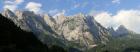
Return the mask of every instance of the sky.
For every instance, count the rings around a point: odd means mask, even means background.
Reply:
[[[80,13],[82,13],[88,15],[93,15],[95,17],[96,21],[97,21],[102,25],[107,28],[108,27],[113,27],[114,29],[118,27],[119,25],[123,25],[127,28],[136,32],[140,33],[140,26],[139,28],[140,24],[140,0],[0,0],[0,11],[2,11],[6,8],[10,9],[11,11],[20,10],[27,10],[32,11],[36,13],[47,13],[51,15],[56,15],[60,13],[61,13],[67,16],[74,15]]]
[[[31,10],[31,11],[33,10],[36,12],[40,11],[48,13],[52,15],[53,15],[60,12],[65,12],[65,15],[73,15],[79,13],[87,14],[91,13],[98,12],[106,11],[113,14],[116,14],[116,12],[122,9],[140,9],[140,3],[139,5],[140,0],[0,0],[0,8],[1,12],[4,8],[10,8],[12,10],[20,9],[23,10]],[[33,5],[33,6],[29,6],[29,5]],[[36,9],[37,11],[35,11]],[[33,8],[34,6],[34,9]]]

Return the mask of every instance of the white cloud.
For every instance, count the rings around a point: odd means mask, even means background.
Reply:
[[[113,16],[109,13],[105,12],[100,13],[95,16],[95,18],[100,24],[101,22],[101,25],[105,26],[103,27],[107,27],[111,26],[116,27],[120,25],[120,24],[125,26],[126,28],[138,33],[140,33],[140,10],[120,10],[117,14]]]
[[[120,0],[112,0],[112,3],[116,4],[120,4]]]
[[[15,3],[19,4],[25,1],[23,0],[15,0]]]
[[[30,11],[32,11],[36,13],[40,11],[41,11],[42,4],[34,2],[29,2],[26,6],[25,8],[29,10]]]
[[[53,9],[55,10],[50,10],[48,13],[52,15],[54,15],[60,12],[58,9]]]
[[[66,11],[67,10],[63,10],[53,9],[55,10],[51,10],[48,12],[50,15],[57,16],[63,14],[64,15]]]
[[[23,0],[4,0],[4,5],[3,9],[11,9],[9,10],[14,11],[19,7],[17,6],[23,2],[25,1]]]
[[[122,24],[129,29],[130,29],[136,32],[140,33],[140,10],[122,10],[119,12],[118,13],[115,17],[114,15],[114,19],[116,19],[116,21]]]
[[[62,16],[66,14],[64,13],[67,11],[63,10],[59,12],[52,16],[55,18],[58,16]]]
[[[112,16],[113,15],[107,12],[103,12],[98,14],[95,16],[95,19],[100,23],[102,23],[100,24],[107,28],[108,27],[112,26],[116,28],[118,24],[117,25],[116,20],[115,22]]]
[[[15,11],[17,7],[16,5],[6,5],[2,8],[7,9],[8,9],[12,11]]]

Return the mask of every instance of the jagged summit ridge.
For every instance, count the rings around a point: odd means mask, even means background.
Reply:
[[[108,30],[103,27],[97,22],[96,21],[93,16],[91,16],[80,14],[74,16],[70,16],[58,15],[57,17],[53,18],[54,17],[47,14],[45,14],[42,16],[32,13],[34,12],[26,11],[16,11],[16,13],[8,12],[7,11],[7,10],[3,12],[3,15],[7,17],[13,21],[14,21],[14,23],[20,27],[20,28],[25,30],[29,30],[35,33],[39,40],[43,42],[44,44],[51,45],[53,44],[58,45],[62,47],[68,48],[69,47],[77,48],[78,49],[84,51],[89,48],[91,48],[95,46],[96,44],[97,46],[99,42],[100,43],[106,44],[107,40],[108,42],[108,37],[110,36]]]
[[[121,25],[115,30],[114,31],[113,27],[109,27],[108,30],[111,34],[113,37],[118,37],[126,35],[128,35],[131,31],[126,28],[125,26]]]

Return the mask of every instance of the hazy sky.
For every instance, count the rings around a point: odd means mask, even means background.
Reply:
[[[44,13],[44,12],[49,14],[51,15],[55,15],[61,13],[63,13],[65,15],[73,15],[79,13],[88,14],[93,15],[98,22],[105,27],[107,27],[111,26],[115,28],[119,26],[120,24],[125,26],[125,27],[134,31],[140,33],[140,0],[0,0],[0,11],[1,11],[5,8],[7,8],[13,11],[17,10],[15,9],[25,10],[34,11],[36,13]]]

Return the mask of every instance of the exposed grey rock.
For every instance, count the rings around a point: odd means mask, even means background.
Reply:
[[[108,30],[112,35],[112,37],[118,37],[127,35],[131,32],[129,30],[122,25],[121,25],[115,30],[114,31],[113,27],[109,27]]]
[[[32,13],[34,12],[26,11],[16,11],[16,13],[14,13],[9,10],[5,10],[3,13],[3,15],[14,21],[18,26],[25,30],[29,29],[31,31],[35,33],[38,38],[39,39],[45,44],[49,45],[53,45],[53,44],[63,47],[67,49],[68,48],[76,48],[80,50],[85,52],[87,50],[96,46],[98,46],[99,43],[106,44],[107,41],[109,41],[108,38],[110,36],[108,30],[103,27],[97,22],[95,20],[93,16],[91,16],[80,14],[82,13],[72,16],[66,16],[62,15],[56,16],[54,19],[53,17],[48,15],[49,14],[45,14],[43,17],[37,14]]]
[[[121,35],[124,34],[128,34],[129,32],[127,28],[126,28],[122,25],[120,25],[116,31],[117,33]]]
[[[30,31],[30,29],[27,25],[24,20],[25,20],[23,13],[21,11],[17,11],[14,13],[8,9],[5,9],[2,14],[3,16],[7,17],[7,18],[12,20],[17,26],[24,30],[29,31]]]
[[[82,49],[80,50],[85,49],[90,49],[88,48],[93,46],[94,47],[93,45],[95,45],[99,43],[103,43],[104,44],[108,41],[108,37],[110,36],[108,31],[98,23],[95,21],[93,16],[86,16],[80,13],[81,14],[78,14],[74,16],[68,16],[70,17],[63,16],[59,16],[57,17],[61,17],[59,18],[63,20],[59,22],[61,23],[56,23],[54,27],[56,27],[56,29],[54,31],[58,33],[63,38],[70,42],[73,42],[70,44],[76,44],[73,46],[77,46],[75,47]],[[57,20],[58,22],[60,21],[58,20]],[[70,45],[69,43],[68,46]]]

